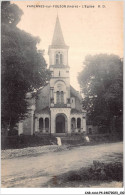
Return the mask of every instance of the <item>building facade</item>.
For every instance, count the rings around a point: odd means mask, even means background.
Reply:
[[[52,43],[49,47],[48,51],[49,59],[49,68],[51,72],[51,77],[50,81],[47,85],[40,89],[38,95],[37,99],[32,99],[30,107],[29,116],[26,120],[19,124],[19,134],[23,133],[33,135],[31,134],[37,133],[50,134],[48,133],[59,135],[63,134],[67,134],[78,133],[86,132],[86,112],[82,108],[82,98],[80,94],[70,85],[70,77],[69,72],[70,68],[68,64],[68,51],[69,47],[65,43],[62,32],[58,16],[57,17],[53,36]]]

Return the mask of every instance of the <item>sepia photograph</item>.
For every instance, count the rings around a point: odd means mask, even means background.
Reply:
[[[79,188],[83,189],[106,188],[111,188],[115,189],[124,187],[123,174],[123,7],[124,9],[123,1],[63,1],[18,1],[1,1],[1,188]]]

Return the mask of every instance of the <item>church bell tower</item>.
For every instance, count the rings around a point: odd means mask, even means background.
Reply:
[[[58,16],[57,15],[56,22],[53,37],[51,45],[50,44],[48,52],[49,56],[49,61],[51,74],[50,87],[50,107],[59,107],[61,108],[66,107],[70,107],[70,83],[69,74],[68,55],[68,51],[69,47],[66,45],[64,40],[60,23]]]

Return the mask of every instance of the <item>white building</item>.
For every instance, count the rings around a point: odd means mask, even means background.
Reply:
[[[52,43],[49,47],[48,53],[49,57],[49,68],[51,72],[52,76],[49,83],[41,89],[39,90],[38,99],[31,99],[31,106],[29,118],[19,124],[19,134],[24,133],[22,134],[27,134],[32,135],[33,133],[40,132],[44,134],[49,134],[49,133],[58,135],[65,134],[77,133],[81,133],[86,131],[86,113],[82,109],[82,98],[80,94],[70,85],[70,79],[69,70],[70,68],[68,64],[68,51],[69,47],[65,43],[62,32],[58,16],[57,16],[55,28]]]

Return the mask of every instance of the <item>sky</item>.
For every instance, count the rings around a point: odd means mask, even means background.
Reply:
[[[49,67],[48,45],[51,45],[54,30],[57,14],[58,14],[64,38],[65,42],[69,47],[69,55],[68,57],[70,69],[70,83],[76,90],[80,90],[80,88],[77,79],[78,74],[84,67],[84,62],[85,56],[89,54],[93,55],[103,53],[120,55],[118,56],[123,57],[123,2],[117,1],[65,1],[16,1],[12,2],[16,4],[23,10],[23,15],[18,25],[19,28],[35,36],[39,36],[41,40],[40,44],[38,45],[38,49],[45,50],[45,54],[44,56]],[[45,6],[43,7],[35,7],[37,5]],[[46,6],[52,6],[50,7],[44,7]],[[30,7],[33,5],[34,7]],[[59,6],[58,8],[55,6]],[[89,6],[88,8],[85,6]]]

